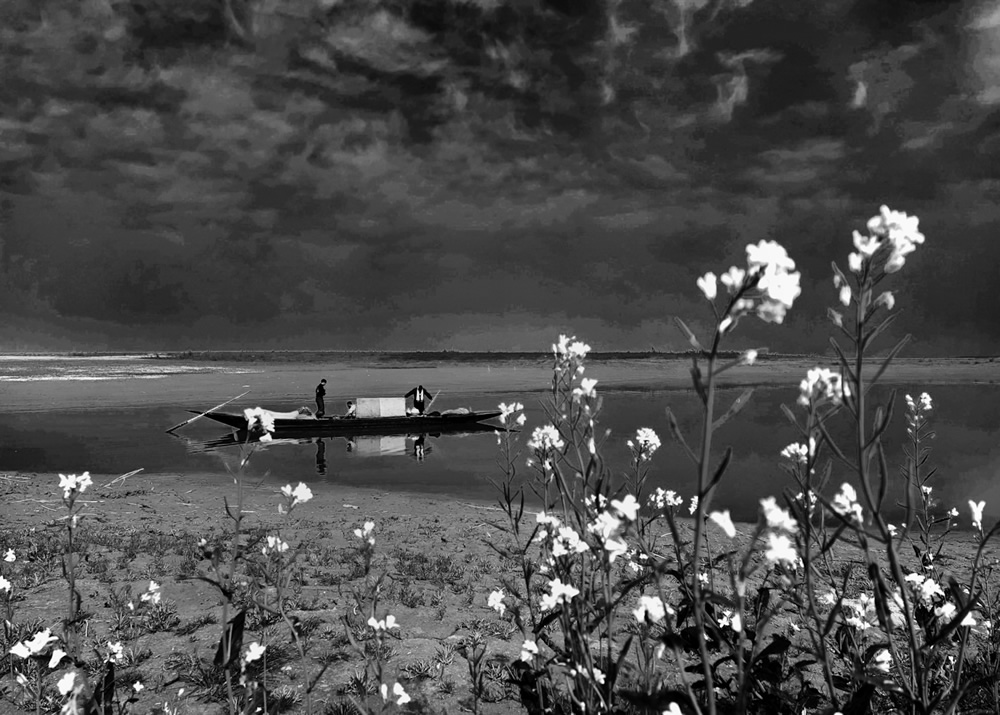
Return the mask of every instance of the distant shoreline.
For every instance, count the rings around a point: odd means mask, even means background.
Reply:
[[[493,351],[463,351],[443,350],[439,351],[331,350],[180,350],[176,351],[119,351],[23,352],[0,353],[0,359],[59,359],[116,358],[158,361],[231,362],[317,362],[366,360],[379,363],[408,362],[483,362],[499,360],[549,363],[552,358],[551,352]],[[591,351],[587,359],[594,361],[667,361],[688,360],[696,355],[693,351],[674,352],[650,350],[646,351]],[[895,362],[902,364],[979,364],[1000,363],[1000,356],[950,356],[946,357],[897,357]],[[757,358],[757,363],[769,363],[814,361],[818,364],[831,364],[837,362],[834,355],[780,353],[769,353],[761,351]],[[735,350],[719,353],[723,359],[736,359],[743,351]],[[869,357],[869,362],[877,361],[877,357]]]

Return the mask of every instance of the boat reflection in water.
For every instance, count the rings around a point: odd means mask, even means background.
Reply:
[[[388,457],[407,457],[420,463],[435,450],[433,442],[443,439],[448,440],[475,434],[495,432],[496,428],[488,425],[472,424],[458,430],[450,429],[446,431],[388,435],[356,435],[277,438],[262,442],[243,431],[235,431],[222,437],[208,440],[198,440],[182,437],[189,454],[222,453],[250,448],[255,452],[274,452],[281,448],[305,450],[310,449],[314,450],[316,474],[326,476],[328,469],[328,451],[331,458],[335,456],[353,458]]]

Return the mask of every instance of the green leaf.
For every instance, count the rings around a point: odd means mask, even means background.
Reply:
[[[908,333],[891,349],[873,378],[868,381],[866,391],[871,389],[889,366],[891,362],[895,357],[910,340],[912,336]]]
[[[685,336],[691,346],[700,352],[704,352],[704,349],[692,331],[688,327],[681,318],[674,316],[674,322]]]
[[[242,647],[246,615],[245,609],[241,609],[226,625],[222,636],[219,642],[214,660],[215,665],[224,668],[229,668],[239,657]]]
[[[746,406],[755,390],[756,389],[751,387],[744,390],[733,402],[725,414],[716,420],[711,427],[713,431],[717,430],[730,419],[735,416]]]

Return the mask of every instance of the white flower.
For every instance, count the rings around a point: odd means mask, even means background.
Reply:
[[[734,295],[738,292],[741,287],[746,276],[746,271],[733,265],[727,272],[721,275],[720,280],[726,287],[729,294]]]
[[[758,356],[758,351],[753,349],[749,349],[742,354],[740,361],[743,364],[750,366],[754,364]]]
[[[554,608],[559,604],[568,602],[579,595],[580,591],[576,588],[569,584],[563,584],[560,579],[556,578],[550,582],[549,586],[550,592],[542,596],[540,603],[542,610],[548,611]]]
[[[878,237],[873,235],[865,236],[855,230],[853,233],[853,242],[859,256],[859,261],[863,258],[871,258],[881,246],[881,242]],[[855,272],[861,271],[859,267]]]
[[[136,681],[132,686],[135,693],[140,693],[145,687],[141,681]]]
[[[579,387],[573,389],[573,396],[576,401],[585,398],[592,398],[595,394],[595,387],[599,380],[588,378],[582,378]]]
[[[504,594],[503,589],[492,591],[488,598],[488,607],[498,612],[502,616],[506,610],[506,606],[504,603]]]
[[[852,292],[850,286],[845,284],[840,287],[839,292],[839,300],[841,304],[845,306],[849,306],[851,302]]]
[[[140,600],[144,602],[150,602],[154,604],[159,604],[161,601],[161,586],[151,580],[147,591],[140,595]]]
[[[61,677],[57,684],[57,687],[60,694],[65,697],[74,689],[76,675],[75,671],[69,671]]]
[[[768,526],[770,528],[793,533],[797,532],[797,524],[788,511],[778,506],[774,497],[768,497],[760,500],[760,504]]]
[[[841,375],[825,368],[816,368],[808,370],[806,378],[800,382],[800,395],[797,402],[804,407],[808,407],[812,402],[817,404],[828,401],[835,405],[839,405],[844,396],[850,394],[847,384],[843,382]]]
[[[981,531],[983,530],[983,511],[986,507],[986,501],[973,502],[970,498],[969,503],[969,509],[972,513],[972,525],[976,530]]]
[[[689,508],[689,514],[694,515],[697,511],[699,503],[699,496],[695,495],[691,497]]]
[[[267,545],[261,549],[263,555],[267,555],[272,552],[277,553],[281,553],[285,552],[289,549],[289,545],[278,537],[274,536],[267,536]]]
[[[248,647],[247,651],[243,657],[243,664],[249,664],[263,657],[266,647],[258,642],[253,642]]]
[[[8,563],[13,563],[16,559],[14,549],[11,548],[6,551],[3,560]]]
[[[405,691],[402,685],[398,682],[396,682],[393,687],[393,694],[396,698],[396,705],[403,705],[410,702],[411,700],[410,696]]]
[[[55,648],[52,653],[49,661],[48,668],[53,669],[58,666],[58,665],[67,654],[66,651],[59,648]]]
[[[502,424],[506,424],[507,417],[523,410],[523,405],[520,403],[513,403],[509,404],[501,403],[498,406],[501,412],[499,419]]]
[[[768,533],[767,537],[768,541],[768,547],[765,552],[765,556],[770,563],[783,563],[790,566],[794,566],[798,560],[798,556],[794,544],[789,537],[783,534]]]
[[[40,655],[48,645],[50,643],[58,640],[57,636],[53,636],[50,629],[37,632],[30,640],[19,642],[12,647],[9,652],[23,659],[33,656]]]
[[[968,501],[972,516],[972,524],[974,528],[981,532],[982,530],[982,523],[983,513],[986,502],[982,501],[976,502],[970,500]]]
[[[12,588],[11,582],[2,576],[0,576],[0,593],[6,592],[10,592]]]
[[[863,256],[859,253],[851,252],[848,257],[848,264],[851,271],[855,273],[860,273],[863,263]]]
[[[370,617],[367,624],[377,631],[387,631],[399,627],[394,616],[392,615],[387,615],[385,619],[381,620],[377,620],[374,616]]]
[[[722,512],[714,511],[708,515],[709,519],[716,523],[724,532],[729,538],[734,538],[736,534],[736,530],[731,518],[729,509]]]
[[[616,537],[612,537],[607,539],[604,543],[604,547],[609,555],[609,561],[612,563],[620,556],[628,552],[628,545],[621,539]]]
[[[707,300],[712,301],[717,297],[717,276],[712,272],[708,272],[703,276],[698,278],[696,282],[698,287],[703,293]]]
[[[683,499],[676,494],[673,490],[664,490],[658,487],[650,496],[649,502],[656,508],[661,510],[668,507],[676,507],[683,504]]]
[[[121,663],[124,657],[123,646],[121,642],[113,643],[109,642],[107,643],[108,653],[106,660],[117,664]]]
[[[883,239],[887,239],[891,245],[891,252],[884,269],[886,273],[892,273],[897,271],[905,264],[905,257],[914,251],[917,245],[924,243],[926,237],[918,231],[919,219],[915,216],[909,216],[903,212],[893,211],[883,204],[880,208],[880,214],[869,220],[868,229],[870,233]]]
[[[375,523],[372,521],[366,521],[363,526],[363,528],[355,529],[353,533],[358,538],[367,541],[369,544],[374,545],[375,541],[372,533],[375,527]]]
[[[602,539],[606,540],[621,528],[621,521],[616,517],[607,511],[602,511],[588,527],[589,532],[595,534],[600,535]]]
[[[80,475],[67,475],[59,474],[60,480],[60,488],[62,488],[64,493],[64,499],[68,499],[73,492],[82,493],[93,484],[88,471]]]
[[[590,350],[590,346],[580,341],[577,341],[575,337],[568,337],[564,335],[560,335],[559,342],[552,346],[554,355],[566,361],[574,360],[578,361],[584,359]]]
[[[299,504],[307,502],[314,497],[309,487],[305,484],[301,482],[293,489],[290,483],[281,488],[281,492],[286,498],[291,500],[289,509]]]
[[[833,509],[836,513],[854,520],[860,523],[863,517],[863,511],[861,506],[857,501],[857,493],[853,486],[847,483],[843,483],[840,491],[834,498],[831,503]]]
[[[673,613],[673,609],[668,606],[657,596],[650,596],[642,595],[639,600],[639,604],[637,608],[632,611],[636,619],[642,624],[647,618],[654,623],[658,623],[662,621],[667,613]]]
[[[740,614],[734,612],[730,610],[723,610],[722,616],[719,620],[720,627],[729,627],[736,633],[742,632],[742,622]]]
[[[748,265],[752,268],[772,268],[778,271],[790,271],[795,269],[795,262],[789,258],[785,249],[775,241],[766,241],[762,240],[756,245],[751,244],[746,247]]]
[[[662,711],[661,715],[684,715],[680,707],[676,701],[672,701],[666,709]]]
[[[545,452],[550,450],[559,451],[564,447],[564,443],[557,429],[554,425],[547,425],[535,428],[528,445],[529,449]]]
[[[636,431],[635,442],[638,447],[638,458],[644,461],[650,459],[652,456],[661,445],[660,439],[654,430],[650,428],[640,428]],[[628,446],[635,451],[634,445],[629,441]]]
[[[793,443],[784,448],[781,453],[781,457],[797,463],[806,464],[810,455],[810,450],[807,445],[800,443]]]
[[[579,554],[589,551],[589,546],[583,541],[572,527],[559,527],[557,534],[553,540],[551,555],[555,558],[571,554]]]
[[[520,660],[524,662],[531,662],[539,653],[539,648],[534,640],[525,640],[522,645],[520,656]]]
[[[886,291],[879,295],[874,304],[877,307],[881,305],[884,305],[886,309],[891,311],[895,304],[895,299],[893,293],[890,291]]]
[[[945,602],[934,609],[935,616],[944,624],[950,623],[954,618],[957,612],[956,606],[950,602]]]
[[[628,494],[621,500],[612,500],[610,503],[611,507],[617,511],[620,516],[626,520],[631,522],[636,520],[640,505],[632,494]]]

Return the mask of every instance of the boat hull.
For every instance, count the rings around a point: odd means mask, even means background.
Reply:
[[[474,426],[486,429],[490,427],[480,423],[500,416],[500,411],[456,413],[370,418],[346,418],[338,417],[303,419],[275,419],[273,437],[287,437],[333,435],[388,435],[442,433],[450,431],[464,431]],[[203,416],[239,431],[247,431],[247,421],[243,414],[213,412]]]

